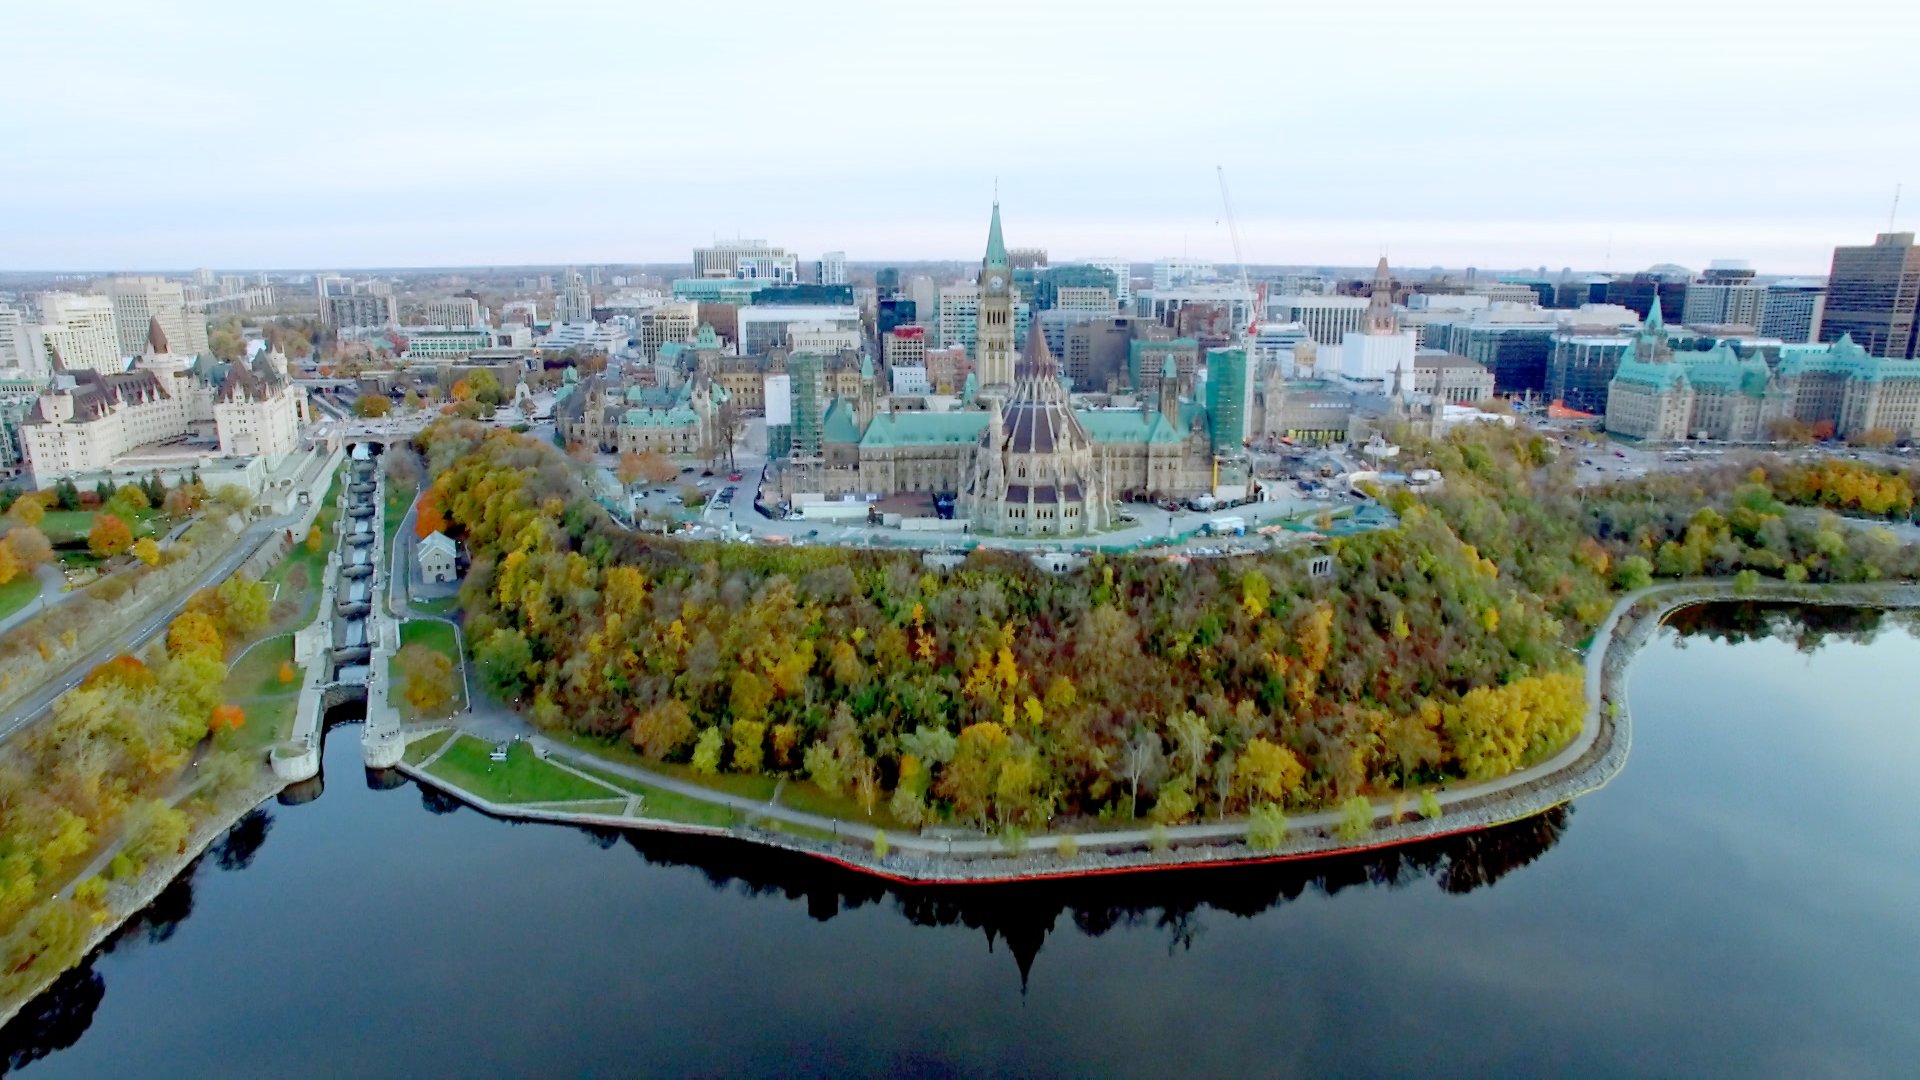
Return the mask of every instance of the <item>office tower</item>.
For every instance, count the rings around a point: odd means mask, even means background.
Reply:
[[[1830,342],[1847,335],[1870,355],[1888,358],[1916,358],[1916,327],[1920,327],[1920,248],[1915,248],[1913,232],[1879,234],[1871,246],[1836,246],[1833,255],[1819,340]]]
[[[1818,282],[1802,279],[1790,279],[1775,282],[1767,287],[1759,330],[1763,337],[1776,338],[1790,344],[1819,342],[1824,318],[1827,287]]]
[[[71,370],[90,370],[104,374],[117,373],[125,367],[117,332],[115,307],[106,297],[55,292],[41,295],[38,299],[41,315],[38,334],[45,352],[38,369],[43,370],[49,366],[51,354],[57,350],[63,366]]]
[[[206,324],[202,314],[189,308],[180,283],[156,277],[120,277],[108,281],[102,290],[112,306],[120,356],[138,356],[146,345],[150,323],[157,319],[177,355],[199,355],[208,351]]]
[[[823,285],[845,285],[849,284],[845,252],[825,252],[816,263],[816,283]]]

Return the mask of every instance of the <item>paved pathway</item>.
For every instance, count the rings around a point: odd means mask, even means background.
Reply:
[[[67,581],[56,559],[33,568],[33,573],[40,583],[40,588],[36,596],[20,609],[0,620],[0,635],[7,633],[17,626],[66,602],[78,593],[65,592]]]

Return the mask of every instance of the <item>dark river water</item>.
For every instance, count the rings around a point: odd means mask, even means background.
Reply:
[[[691,842],[500,822],[359,766],[358,728],[338,729],[325,747],[326,790],[306,803],[266,805],[204,858],[139,921],[0,1033],[7,1067],[46,1077],[178,1076],[843,1074],[854,1073],[1219,1076],[1363,1074],[1912,1075],[1920,1056],[1920,702],[1920,642],[1905,625],[1871,614],[1718,608],[1687,613],[1643,652],[1633,672],[1634,747],[1623,775],[1570,808],[1495,831],[1376,856],[1270,868],[1200,870],[1078,883],[978,889],[903,889],[732,842]]]

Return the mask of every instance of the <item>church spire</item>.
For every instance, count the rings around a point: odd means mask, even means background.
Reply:
[[[1645,323],[1646,329],[1650,332],[1657,332],[1664,328],[1664,321],[1659,297],[1657,291],[1653,298]]]
[[[1044,378],[1058,379],[1058,368],[1042,329],[1036,324],[1029,329],[1023,374],[1027,377],[1039,379]]]
[[[996,196],[993,206],[987,247],[983,266],[987,268],[1005,269],[1010,265],[1003,239],[999,204]]]
[[[1399,328],[1392,304],[1392,293],[1391,276],[1386,257],[1382,255],[1377,265],[1372,292],[1369,299],[1367,322],[1367,333],[1374,335],[1389,335],[1397,333]]]

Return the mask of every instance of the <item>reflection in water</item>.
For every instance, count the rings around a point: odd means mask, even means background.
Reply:
[[[204,861],[224,871],[240,871],[250,867],[273,827],[273,814],[264,805],[251,811],[214,842],[202,857],[193,861],[144,909],[134,915],[76,968],[65,973],[0,1030],[0,1047],[5,1047],[6,1057],[0,1060],[0,1075],[71,1046],[85,1034],[105,996],[106,983],[94,966],[106,954],[168,942],[193,912],[196,877]]]
[[[754,897],[803,901],[811,917],[822,922],[869,905],[887,904],[911,925],[925,927],[963,926],[983,932],[990,950],[1003,941],[1017,967],[1023,991],[1042,946],[1064,918],[1084,936],[1097,938],[1115,929],[1152,929],[1165,934],[1169,954],[1187,949],[1205,929],[1201,914],[1207,908],[1246,918],[1312,892],[1330,896],[1352,887],[1402,888],[1429,879],[1451,894],[1487,886],[1543,855],[1564,833],[1572,808],[1559,807],[1532,818],[1492,829],[1364,854],[1263,865],[1127,874],[1060,881],[978,886],[902,886],[800,855],[739,841],[596,828],[575,830],[592,846],[609,850],[624,841],[650,865],[695,869],[714,889]],[[192,911],[197,859],[150,905],[0,1031],[12,1068],[74,1044],[89,1026],[106,988],[93,966],[103,954],[167,941]],[[264,807],[253,810],[209,849],[208,858],[221,870],[245,870],[272,831],[273,813]],[[422,804],[433,813],[447,813],[461,805],[423,786]]]
[[[914,886],[888,882],[807,857],[740,842],[717,842],[658,834],[628,833],[623,836],[650,864],[688,866],[701,871],[716,890],[803,900],[811,917],[826,922],[839,913],[885,902],[914,926],[964,926],[982,931],[990,945],[1004,939],[1017,964],[1024,987],[1037,953],[1064,914],[1083,935],[1096,938],[1114,928],[1157,928],[1166,934],[1169,953],[1186,949],[1202,929],[1198,916],[1203,907],[1250,918],[1311,891],[1329,896],[1356,885],[1395,889],[1430,879],[1449,894],[1465,894],[1534,861],[1561,839],[1573,810],[1565,805],[1521,821],[1486,830],[1361,854],[1277,863],[974,886]]]
[[[1798,606],[1786,603],[1751,601],[1752,602],[1699,604],[1672,612],[1665,623],[1678,634],[1681,647],[1693,636],[1736,644],[1749,641],[1775,639],[1793,644],[1800,652],[1811,653],[1834,639],[1847,644],[1870,645],[1887,626],[1901,627],[1911,634],[1920,635],[1920,611],[1830,606]]]

